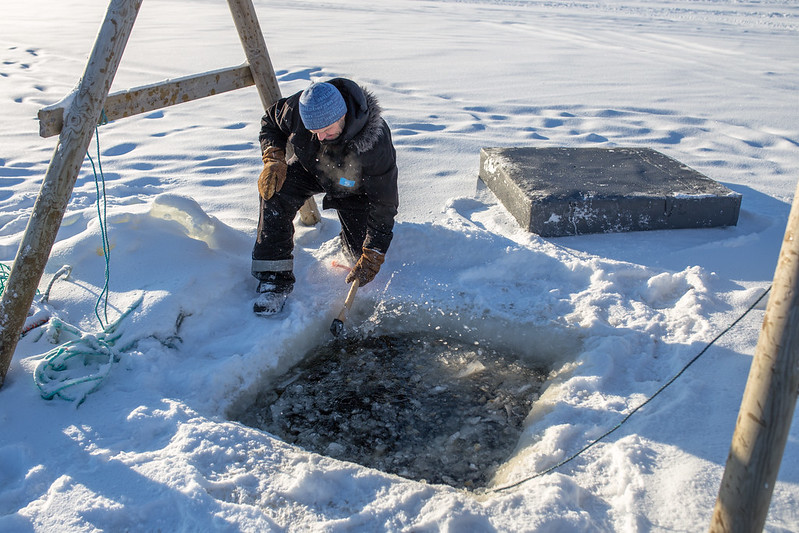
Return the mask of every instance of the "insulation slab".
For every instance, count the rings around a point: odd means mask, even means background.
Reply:
[[[700,228],[736,225],[740,211],[741,195],[681,163],[655,150],[644,148],[570,148],[554,147],[538,148],[520,147],[516,148],[482,148],[480,156],[480,177],[522,227],[543,237],[665,229]]]

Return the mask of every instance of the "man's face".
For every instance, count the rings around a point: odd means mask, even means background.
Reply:
[[[345,122],[346,115],[344,115],[336,122],[325,128],[314,130],[310,130],[318,139],[321,143],[336,141],[343,131]]]

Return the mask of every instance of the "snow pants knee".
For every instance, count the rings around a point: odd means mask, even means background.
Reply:
[[[282,188],[267,201],[260,197],[260,213],[255,245],[252,254],[252,274],[261,281],[272,272],[293,272],[294,227],[293,222],[297,212],[307,199],[324,190],[318,180],[298,163],[288,165],[287,178]],[[323,209],[332,208],[337,210],[342,229],[341,234],[343,249],[353,260],[360,257],[363,243],[366,237],[368,214],[368,205],[365,197],[355,196],[347,198],[325,198]]]
[[[368,217],[368,205],[366,197],[361,195],[344,198],[324,198],[323,209],[336,208],[341,227],[340,237],[343,251],[353,263],[361,256],[363,244],[366,238]]]

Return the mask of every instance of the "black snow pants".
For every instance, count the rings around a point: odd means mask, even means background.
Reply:
[[[252,275],[263,282],[268,276],[278,273],[290,276],[293,282],[293,266],[294,228],[293,221],[297,213],[306,200],[314,195],[325,191],[317,178],[303,168],[300,164],[296,162],[288,166],[286,180],[281,189],[267,201],[260,197],[260,214],[255,243],[252,254]],[[360,257],[367,231],[368,209],[368,202],[365,195],[355,195],[351,197],[339,198],[325,198],[323,208],[336,208],[342,229],[341,238],[343,251],[353,261]]]

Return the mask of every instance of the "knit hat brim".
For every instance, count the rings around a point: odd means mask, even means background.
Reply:
[[[303,123],[308,130],[317,130],[326,128],[340,119],[346,114],[347,108],[343,97],[337,88],[330,83],[322,82],[313,84],[303,91],[299,100],[299,111]]]

